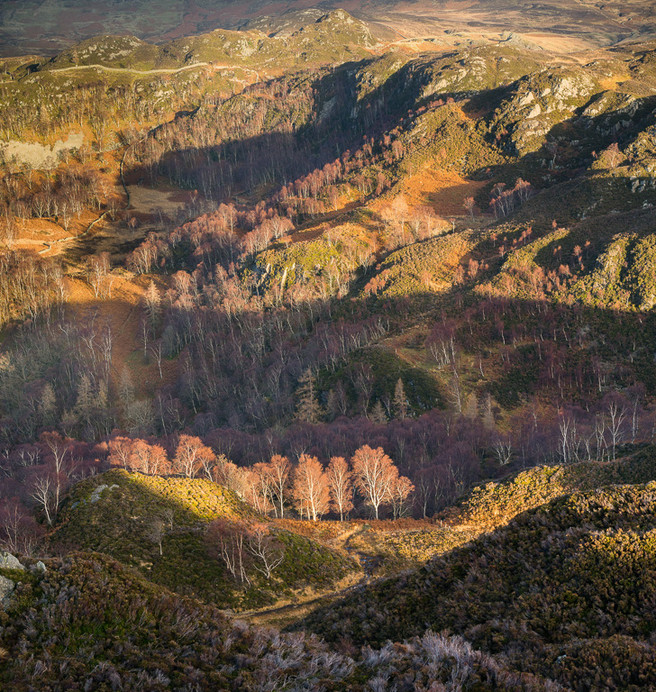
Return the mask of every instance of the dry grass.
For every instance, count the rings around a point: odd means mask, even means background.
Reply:
[[[588,50],[594,45],[588,40],[559,34],[543,32],[528,32],[517,34],[520,38],[538,46],[544,50],[555,53],[569,55],[569,54]]]
[[[630,75],[626,74],[616,74],[606,77],[600,78],[599,83],[600,87],[604,90],[611,90],[613,91],[617,90],[618,85],[627,80],[630,79]]]
[[[342,579],[335,583],[334,588],[327,592],[310,587],[306,587],[303,591],[294,593],[292,598],[278,600],[276,607],[261,609],[240,613],[239,617],[252,624],[271,626],[281,629],[301,619],[319,607],[323,607],[340,598],[349,591],[363,582],[363,574],[359,572],[351,572]]]
[[[10,247],[16,250],[31,250],[43,256],[53,257],[61,254],[85,233],[91,223],[98,219],[98,214],[91,210],[84,210],[80,215],[73,217],[68,230],[51,220],[43,218],[37,218],[21,219],[17,221],[17,235]]]
[[[177,189],[151,188],[134,185],[129,185],[128,189],[130,193],[130,213],[156,218],[160,213],[171,218],[175,218],[180,209],[184,208],[185,204],[191,200],[192,192]]]
[[[31,250],[45,254],[51,255],[59,252],[60,241],[64,238],[70,236],[72,232],[67,232],[60,226],[46,219],[24,219],[19,221],[19,225],[17,237],[11,245],[12,249],[21,250]]]
[[[142,312],[141,306],[145,292],[152,277],[124,275],[114,277],[111,299],[102,300],[95,298],[91,287],[82,279],[69,276],[65,279],[68,293],[67,304],[68,316],[77,324],[88,324],[94,319],[98,325],[109,325],[113,337],[112,360],[112,370],[115,382],[118,382],[123,368],[127,367],[134,385],[137,398],[153,394],[155,390],[164,385],[173,383],[177,375],[177,360],[163,360],[162,365],[162,379],[160,379],[157,365],[153,360],[145,361],[139,335]],[[168,288],[166,277],[158,276],[152,278],[161,293]]]
[[[410,208],[423,207],[430,207],[439,218],[448,219],[454,217],[462,217],[466,215],[463,203],[466,197],[475,196],[485,182],[468,180],[454,172],[437,168],[431,163],[426,163],[419,172],[405,177],[399,185],[398,190]],[[370,205],[372,209],[381,212],[390,204],[386,201],[380,200]]]

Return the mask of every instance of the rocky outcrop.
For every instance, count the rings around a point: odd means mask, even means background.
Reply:
[[[10,553],[6,552],[0,552],[0,569],[25,570],[24,566],[15,556]]]
[[[15,582],[10,579],[0,575],[0,606],[3,606],[7,604],[13,593],[15,588]]]
[[[585,105],[590,99],[596,87],[595,79],[583,69],[563,69],[549,68],[526,76],[517,81],[495,113],[492,129],[500,136],[504,133],[509,133],[514,155],[521,155],[538,150],[545,140],[545,136],[559,123],[575,116],[576,109]]]

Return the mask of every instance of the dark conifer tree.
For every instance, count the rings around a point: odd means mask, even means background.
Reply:
[[[387,416],[379,399],[373,407],[370,413],[369,418],[373,423],[379,424],[383,424],[387,422]]]
[[[408,403],[402,380],[403,379],[399,378],[395,387],[393,403],[393,409],[394,415],[397,419],[404,420],[408,415]]]
[[[318,423],[323,419],[324,413],[316,394],[316,383],[311,368],[308,368],[299,379],[299,385],[296,393],[297,399],[296,420],[311,423]]]

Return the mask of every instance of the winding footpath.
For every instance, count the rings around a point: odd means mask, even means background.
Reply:
[[[225,70],[241,70],[245,72],[253,74],[256,82],[261,81],[260,75],[257,70],[237,64],[225,64],[202,61],[176,68],[155,68],[147,70],[140,70],[132,68],[122,67],[112,67],[99,64],[80,65],[58,68],[51,68],[42,71],[47,72],[58,73],[78,71],[90,69],[95,69],[110,73],[129,74],[144,76],[162,74],[176,74],[181,72],[203,67],[209,67],[216,71]]]
[[[175,74],[184,71],[201,67],[211,66],[211,63],[205,62],[199,62],[184,66],[177,68],[161,68],[146,70],[139,70],[131,68],[127,68],[111,67],[99,64],[79,65],[60,68],[52,68],[45,71],[50,72],[63,72],[76,71],[88,69],[97,69],[108,72],[117,73],[126,73],[142,75],[159,74]],[[216,65],[216,69],[222,69],[229,66],[222,66]]]
[[[73,236],[69,236],[49,242],[45,242],[46,247],[38,251],[38,254],[44,254],[48,252],[56,245],[80,239],[88,234],[94,226],[104,219],[108,212],[106,209],[95,219],[90,223],[88,225],[85,230],[78,234]]]

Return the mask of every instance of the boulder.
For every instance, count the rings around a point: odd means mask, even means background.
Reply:
[[[542,109],[540,105],[539,104],[535,104],[528,114],[526,115],[526,119],[531,119],[536,117],[542,113]]]
[[[21,570],[25,570],[25,568],[15,556],[10,553],[6,552],[0,552],[0,568],[6,569]]]
[[[0,576],[0,605],[5,605],[8,601],[15,588],[15,582],[1,575]]]
[[[37,561],[31,568],[31,569],[34,573],[41,574],[45,574],[47,570],[46,566],[45,565],[42,561]]]

